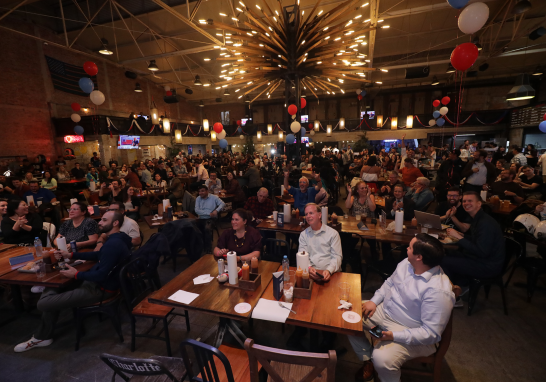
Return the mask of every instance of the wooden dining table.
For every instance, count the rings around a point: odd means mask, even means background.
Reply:
[[[168,218],[166,214],[164,213],[162,218],[160,219],[154,220],[153,221],[154,217],[153,215],[144,216],[144,219],[150,229],[155,229],[161,227],[162,227],[169,222],[181,219],[197,219],[197,216],[191,213],[192,212],[185,211],[184,213],[188,215],[187,217],[181,217],[177,214],[174,215],[173,218]]]
[[[205,313],[220,317],[219,325],[214,327],[202,338],[205,340],[216,331],[213,346],[219,347],[222,342],[225,331],[229,329],[243,348],[246,337],[232,321],[248,321],[255,306],[272,279],[272,273],[277,270],[279,263],[266,261],[259,261],[259,272],[261,276],[261,283],[255,291],[244,290],[220,283],[215,279],[218,274],[218,266],[216,258],[212,255],[205,255],[161,288],[148,297],[148,301],[151,303],[186,309]],[[174,293],[180,290],[200,295],[189,304],[185,304],[169,299]],[[205,284],[194,285],[193,279],[205,273],[215,278],[210,282]],[[234,307],[240,303],[249,303],[252,309],[246,313],[236,313]]]
[[[348,283],[350,289],[348,302],[352,303],[351,311],[357,313],[361,316],[362,312],[361,281],[361,277],[359,274],[336,272],[331,277],[329,282],[322,284],[314,283],[310,299],[294,298],[292,308],[295,313],[290,312],[286,324],[349,335],[359,335],[363,332],[362,322],[350,323],[343,319],[342,315],[346,310],[338,308],[340,304],[339,287],[342,282]],[[273,283],[270,283],[261,298],[274,301],[273,292]],[[277,270],[282,272],[282,264]],[[280,301],[285,302],[283,295]],[[291,270],[296,270],[293,266]]]

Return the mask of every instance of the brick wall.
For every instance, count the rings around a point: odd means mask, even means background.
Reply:
[[[66,118],[72,114],[71,103],[76,102],[91,109],[86,113],[81,110],[81,115],[91,115],[95,113],[103,115],[127,116],[131,113],[149,113],[150,103],[153,97],[161,115],[166,112],[172,121],[188,122],[198,119],[199,112],[197,107],[184,101],[174,104],[167,104],[163,101],[164,89],[143,77],[132,80],[124,76],[125,69],[114,64],[103,58],[92,59],[87,55],[72,51],[4,30],[0,30],[0,41],[2,41],[2,70],[0,70],[0,119],[4,126],[0,148],[0,156],[5,156],[25,154],[31,157],[41,154],[53,159],[62,152],[60,145],[55,143],[55,132],[50,118]],[[106,100],[102,105],[95,107],[88,97],[77,96],[54,89],[44,55],[75,65],[82,65],[86,61],[94,61],[100,70],[97,76],[99,90],[104,93]],[[57,36],[47,29],[24,23],[13,24],[8,18],[1,22],[7,26],[32,35],[63,44],[61,36]],[[144,91],[137,94],[134,90],[137,81]]]

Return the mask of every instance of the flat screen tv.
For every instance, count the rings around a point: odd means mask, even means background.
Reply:
[[[139,147],[140,136],[133,136],[121,135],[119,136],[118,145],[118,149],[138,149]]]

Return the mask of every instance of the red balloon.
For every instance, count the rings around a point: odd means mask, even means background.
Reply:
[[[445,105],[449,104],[450,100],[451,99],[447,96],[446,96],[442,98],[441,102],[444,106]]]
[[[214,131],[218,134],[222,132],[223,128],[223,127],[222,123],[218,122],[214,123],[213,127]]]
[[[305,98],[301,98],[300,105],[301,109],[305,108],[306,106],[306,100]]]
[[[73,111],[78,112],[81,108],[80,104],[78,103],[73,103],[72,102],[71,107],[73,110]]]
[[[95,76],[98,72],[98,68],[96,64],[94,62],[88,61],[86,62],[85,62],[83,66],[84,70],[87,74],[91,76]]]
[[[297,109],[298,110],[296,105],[292,104],[289,106],[288,107],[288,113],[291,115],[295,115],[297,113]]]
[[[440,101],[438,100],[434,100],[433,102],[433,106],[436,107],[438,107],[440,105]]]
[[[363,99],[363,96],[359,94],[357,97],[359,101]]]
[[[172,96],[172,91],[167,91],[166,94],[168,96]]]
[[[452,53],[450,59],[452,66],[456,69],[461,71],[465,71],[471,67],[475,62],[479,54],[479,51],[475,44],[468,42],[460,45],[455,48]]]
[[[241,126],[241,120],[237,120],[236,122],[238,126]]]
[[[543,118],[546,122],[546,112],[543,117]]]
[[[314,126],[313,123],[309,123],[308,127],[311,129],[313,129]]]

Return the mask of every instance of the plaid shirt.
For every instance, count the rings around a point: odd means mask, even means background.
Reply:
[[[244,209],[251,211],[255,219],[264,219],[268,216],[271,215],[274,209],[272,200],[268,198],[262,203],[259,202],[257,196],[253,196],[248,198],[245,205]]]

